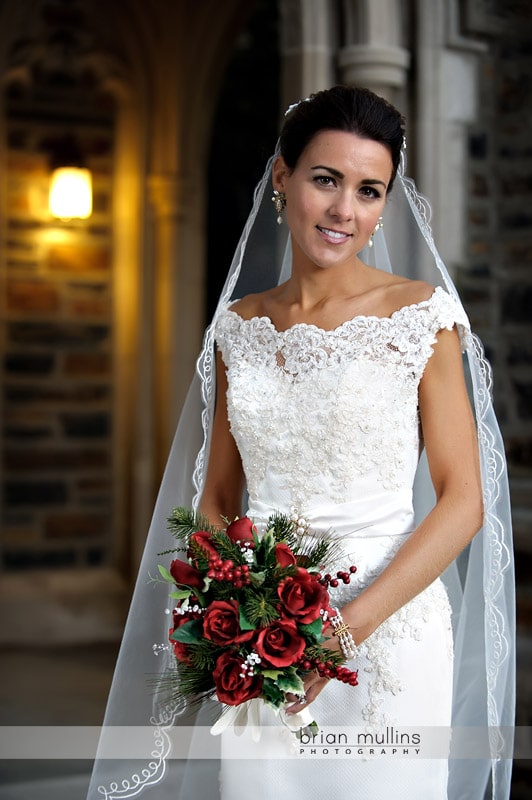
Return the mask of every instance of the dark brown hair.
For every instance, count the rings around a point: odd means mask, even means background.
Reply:
[[[313,138],[319,133],[325,130],[338,130],[354,133],[362,137],[381,143],[389,149],[393,167],[392,176],[386,191],[390,192],[398,169],[405,128],[404,118],[397,109],[383,98],[364,88],[340,86],[336,86],[330,89],[321,91],[298,103],[288,111],[280,136],[280,152],[289,169],[294,169],[302,153]]]

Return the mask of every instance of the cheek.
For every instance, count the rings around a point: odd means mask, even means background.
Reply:
[[[359,227],[363,228],[371,233],[375,228],[384,209],[384,205],[379,205],[378,209],[374,206],[370,209],[361,209],[358,216],[359,222]]]

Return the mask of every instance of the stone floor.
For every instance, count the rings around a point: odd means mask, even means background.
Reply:
[[[100,644],[27,650],[23,648],[3,649],[0,653],[0,725],[100,725],[117,653],[116,644]],[[85,761],[28,761],[0,759],[0,800],[85,800],[90,763]],[[520,724],[532,725],[532,718],[524,710],[532,708],[532,639],[525,637],[519,643],[520,679],[519,700]],[[511,800],[529,800],[532,796],[532,759],[515,764]],[[212,800],[198,797],[190,800]]]
[[[116,644],[102,644],[35,649],[19,648],[3,649],[0,655],[0,725],[72,725],[97,726],[101,724],[118,649]],[[90,761],[25,761],[16,760],[0,760],[0,800],[30,800],[34,798],[56,800],[84,800],[88,781]]]

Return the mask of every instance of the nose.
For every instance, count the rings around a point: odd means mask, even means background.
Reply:
[[[352,219],[354,214],[354,203],[352,195],[348,192],[342,192],[336,195],[329,209],[329,213],[336,219],[344,221],[348,221]]]

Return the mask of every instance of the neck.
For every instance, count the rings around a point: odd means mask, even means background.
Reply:
[[[285,302],[298,306],[303,310],[310,310],[332,298],[350,297],[358,293],[363,289],[365,265],[358,259],[345,264],[327,268],[321,268],[314,265],[302,267],[295,259],[292,266],[292,275],[285,285],[283,291]]]

